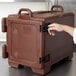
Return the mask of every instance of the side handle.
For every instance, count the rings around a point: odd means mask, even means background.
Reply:
[[[4,58],[8,58],[7,46],[5,43],[2,47],[2,57]]]
[[[7,27],[6,22],[6,18],[2,18],[2,32],[7,32]]]

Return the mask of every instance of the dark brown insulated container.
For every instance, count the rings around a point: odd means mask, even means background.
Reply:
[[[60,6],[56,6],[56,5],[52,7],[51,11],[37,11],[33,12],[29,9],[23,8],[19,10],[18,14],[9,15],[8,17],[2,19],[2,31],[5,32],[6,32],[6,36],[7,40],[5,45],[3,45],[3,58],[8,58],[8,62],[10,66],[17,68],[21,65],[27,66],[31,68],[33,72],[44,75],[50,71],[52,65],[56,63],[65,58],[70,59],[72,58],[73,54],[73,41],[71,36],[65,32],[55,32],[56,34],[54,37],[50,36],[47,30],[48,29],[48,25],[52,23],[56,23],[65,24],[69,26],[74,27],[74,14],[69,12],[70,13],[65,13],[62,7]],[[28,13],[23,13],[23,12],[27,12]]]

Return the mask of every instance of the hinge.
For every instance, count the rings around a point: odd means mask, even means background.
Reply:
[[[47,56],[43,57],[40,58],[40,64],[46,63],[46,62],[50,61],[50,55],[48,54]]]
[[[48,25],[51,23],[45,23],[44,25],[40,25],[40,32],[48,32]]]

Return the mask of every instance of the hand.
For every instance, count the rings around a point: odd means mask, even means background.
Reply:
[[[48,25],[48,31],[50,35],[54,36],[55,35],[55,31],[61,32],[62,30],[63,32],[63,25],[55,23]]]

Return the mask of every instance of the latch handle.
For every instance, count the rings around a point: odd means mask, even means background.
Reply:
[[[48,25],[52,23],[46,23],[42,25],[40,25],[40,33],[41,31],[44,32],[48,32]]]

